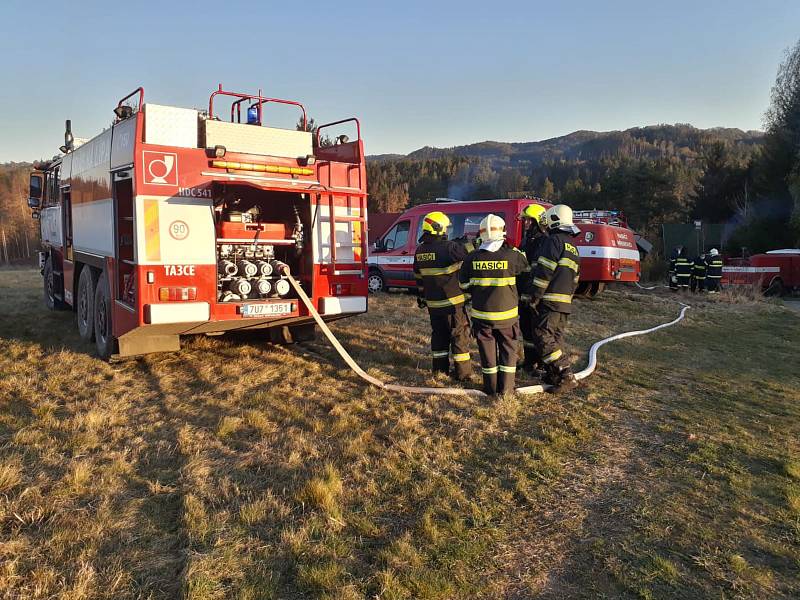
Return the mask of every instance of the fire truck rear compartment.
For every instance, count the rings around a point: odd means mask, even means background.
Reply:
[[[214,211],[216,234],[217,280],[217,303],[230,303],[289,298],[295,296],[285,274],[286,267],[311,292],[312,255],[305,251],[311,216],[310,201],[307,194],[260,190],[249,185],[217,185],[214,195]]]

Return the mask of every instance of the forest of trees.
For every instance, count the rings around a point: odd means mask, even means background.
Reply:
[[[524,193],[569,204],[575,208],[623,209],[633,227],[651,239],[658,239],[661,223],[685,223],[695,219],[730,225],[726,247],[734,253],[744,246],[755,252],[773,248],[800,246],[800,41],[781,62],[765,116],[765,132],[747,132],[736,129],[698,129],[687,124],[659,125],[605,133],[582,131],[540,142],[516,143],[487,142],[448,149],[424,147],[406,156],[390,155],[368,157],[369,209],[376,212],[393,212],[440,197],[463,199],[495,198]],[[38,246],[37,222],[32,221],[26,203],[29,164],[19,163],[0,164],[0,265],[32,259]],[[313,119],[307,128],[314,130]]]
[[[31,165],[24,163],[7,163],[0,165],[0,265],[33,261],[39,247],[38,222],[32,220],[30,211],[27,206],[26,201],[28,194],[29,176]]]

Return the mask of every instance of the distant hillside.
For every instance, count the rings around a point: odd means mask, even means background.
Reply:
[[[617,157],[626,157],[658,159],[678,155],[684,158],[696,158],[700,149],[718,141],[734,146],[751,147],[762,142],[764,133],[759,131],[744,131],[734,128],[723,128],[699,129],[687,124],[664,124],[633,128],[622,131],[601,132],[582,130],[565,135],[540,141],[515,143],[488,141],[449,148],[437,148],[425,146],[406,155],[390,154],[369,156],[368,160],[388,161],[401,159],[422,160],[456,156],[488,160],[495,166],[539,165],[552,160],[570,160],[583,161],[602,160]]]
[[[514,143],[491,141],[449,148],[423,147],[404,156],[384,155],[367,158],[371,210],[375,212],[394,212],[443,196],[461,200],[495,198],[524,193],[570,204],[575,208],[615,208],[624,210],[635,227],[655,233],[663,222],[686,222],[692,218],[713,219],[717,222],[725,222],[744,210],[753,187],[751,167],[765,140],[763,132],[726,128],[699,129],[687,124],[663,124],[610,132],[580,131],[542,141]]]

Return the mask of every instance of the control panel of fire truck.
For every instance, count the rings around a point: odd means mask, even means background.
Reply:
[[[288,297],[292,290],[287,274],[299,272],[303,245],[303,226],[297,205],[282,204],[276,211],[269,201],[248,199],[246,192],[238,195],[235,189],[224,192],[214,209],[217,239],[217,302],[238,302],[246,300]]]

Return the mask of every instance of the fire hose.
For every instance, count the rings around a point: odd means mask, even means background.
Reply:
[[[369,383],[385,390],[415,394],[434,395],[466,395],[476,397],[487,397],[482,390],[460,388],[417,387],[386,383],[365,372],[355,361],[337,339],[326,324],[301,286],[291,275],[287,274],[288,279],[298,295],[322,331],[349,367],[360,377]],[[625,332],[600,340],[592,345],[589,351],[589,361],[586,367],[574,375],[578,381],[590,376],[595,370],[597,365],[597,353],[599,348],[610,342],[626,338],[648,334],[674,325],[684,319],[686,311],[691,307],[680,302],[682,307],[678,317],[668,322],[643,330]],[[528,394],[543,393],[552,387],[547,385],[533,385],[517,388],[515,393]]]

